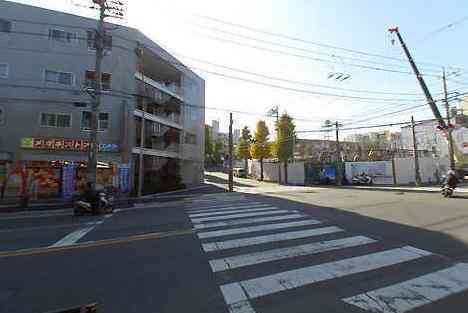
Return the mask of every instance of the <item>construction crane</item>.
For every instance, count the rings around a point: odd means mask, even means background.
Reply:
[[[444,130],[448,129],[448,125],[446,123],[437,107],[435,102],[430,93],[425,82],[416,65],[402,37],[397,26],[393,28],[389,28],[388,31],[391,33],[395,33],[406,55],[411,66],[422,89],[428,103],[433,113],[439,124],[439,129]]]

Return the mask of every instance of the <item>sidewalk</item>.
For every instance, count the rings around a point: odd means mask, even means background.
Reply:
[[[147,195],[139,198],[135,197],[123,197],[116,200],[115,205],[116,208],[126,208],[133,207],[139,203],[160,202],[168,202],[177,199],[190,197],[191,195],[195,194],[199,191],[205,190],[211,187],[210,185],[202,185],[189,188],[173,191]],[[0,200],[0,215],[8,213],[26,213],[48,211],[67,210],[71,212],[73,205],[73,203],[58,199],[52,199],[44,201],[32,200],[27,207],[20,207],[18,203],[13,203],[9,201],[11,203],[2,203]]]
[[[374,185],[372,186],[343,186],[340,188],[353,189],[373,190],[380,191],[390,191],[411,192],[434,193],[440,193],[440,186],[425,186],[421,187],[411,186],[384,186]],[[468,193],[468,183],[464,183],[455,188],[455,193]]]

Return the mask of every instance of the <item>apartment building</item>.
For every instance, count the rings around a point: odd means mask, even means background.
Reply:
[[[96,20],[41,8],[0,0],[0,191],[4,194],[16,194],[26,187],[39,197],[65,196],[82,186],[85,178],[90,129],[91,94],[94,85],[95,49],[94,39]],[[203,178],[204,138],[204,81],[136,28],[106,24],[105,53],[102,68],[102,85],[103,91],[98,119],[99,133],[98,182],[105,185],[112,184],[123,192],[138,191],[139,173],[143,173],[142,190],[146,194],[200,184]]]

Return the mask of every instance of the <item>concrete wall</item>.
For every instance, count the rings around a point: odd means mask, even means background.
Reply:
[[[304,162],[295,162],[288,164],[288,184],[297,185],[304,185],[305,181],[305,177]],[[278,163],[264,162],[264,181],[278,182]],[[249,160],[249,174],[256,179],[260,179],[260,162],[255,160]],[[284,165],[285,164],[281,163],[281,175],[283,182],[285,177],[284,170]]]
[[[448,159],[440,159],[434,158],[424,157],[419,159],[420,170],[421,178],[422,183],[437,183],[441,178],[447,171],[449,163]],[[415,175],[414,158],[395,158],[395,164],[396,180],[397,184],[415,184]]]

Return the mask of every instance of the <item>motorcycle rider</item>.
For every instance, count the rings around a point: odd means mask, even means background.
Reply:
[[[449,170],[447,174],[446,182],[445,182],[450,188],[454,189],[456,188],[458,183],[458,179],[456,175],[455,171],[451,170]]]
[[[90,207],[93,214],[97,213],[98,209],[98,198],[96,192],[93,190],[92,185],[89,181],[86,185],[83,195],[83,197],[84,201],[90,204]]]

